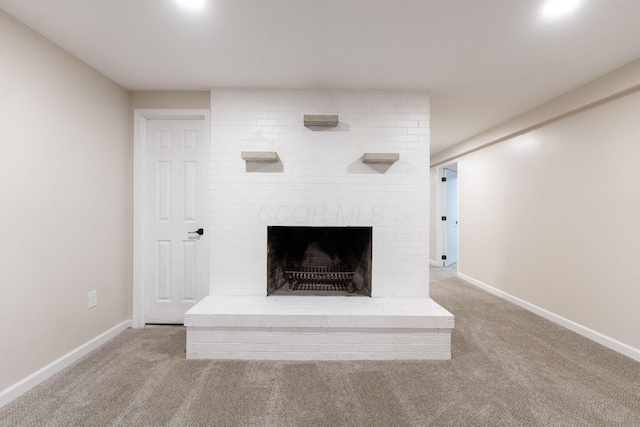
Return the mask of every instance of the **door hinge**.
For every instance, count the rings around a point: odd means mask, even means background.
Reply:
[[[442,260],[446,260],[447,258],[447,256],[446,255],[442,255]]]
[[[442,221],[446,221],[447,219],[447,217],[446,216],[442,216],[441,219]]]
[[[446,177],[442,177],[441,180],[442,182],[446,182],[447,180],[447,178]]]

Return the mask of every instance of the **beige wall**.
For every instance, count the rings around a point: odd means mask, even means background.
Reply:
[[[128,92],[0,10],[0,139],[0,198],[1,274],[0,301],[0,391],[118,324],[130,318],[132,270],[132,129]],[[92,290],[98,290],[98,307],[87,310],[87,293]]]
[[[640,299],[640,273],[636,265],[640,250],[640,227],[637,220],[640,215],[640,169],[637,164],[640,154],[640,92],[634,92],[548,123],[522,134],[458,158],[460,213],[459,273],[481,282],[636,349],[640,349],[640,311],[637,306]]]
[[[130,94],[130,101],[131,109],[210,109],[210,91],[132,91]]]

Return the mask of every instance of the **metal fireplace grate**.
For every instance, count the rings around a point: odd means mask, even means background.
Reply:
[[[353,278],[356,272],[350,271],[345,267],[340,266],[332,268],[320,266],[310,266],[308,267],[302,267],[298,270],[287,270],[286,272],[289,282],[288,291],[295,291],[330,292],[353,292]]]

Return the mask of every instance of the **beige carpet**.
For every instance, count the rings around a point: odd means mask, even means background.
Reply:
[[[127,330],[109,343],[0,410],[0,426],[421,426],[640,426],[640,364],[454,278],[447,269],[439,268],[432,272],[432,297],[457,316],[453,336],[453,359],[449,361],[417,362],[239,362],[189,361],[184,359],[185,331],[182,327],[149,327],[142,330]]]

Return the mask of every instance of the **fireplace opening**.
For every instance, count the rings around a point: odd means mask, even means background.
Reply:
[[[348,295],[371,296],[372,227],[301,227],[269,226],[268,233],[267,295]]]

